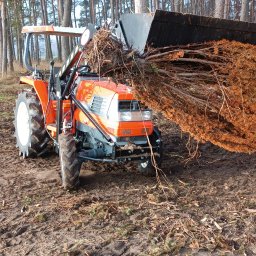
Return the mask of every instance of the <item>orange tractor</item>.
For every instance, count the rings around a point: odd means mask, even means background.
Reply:
[[[16,102],[15,115],[15,133],[20,154],[24,157],[37,156],[45,152],[50,139],[54,142],[54,146],[60,157],[62,182],[65,188],[72,189],[78,185],[80,168],[83,161],[89,160],[105,162],[117,162],[138,161],[139,170],[146,175],[154,175],[156,165],[160,166],[162,155],[162,144],[160,132],[152,123],[152,111],[144,107],[134,98],[131,87],[121,84],[116,84],[110,80],[90,71],[90,67],[84,64],[84,58],[87,43],[91,40],[95,31],[94,27],[90,26],[84,31],[80,29],[46,26],[37,27],[24,27],[22,32],[27,34],[25,46],[24,63],[28,70],[32,72],[31,76],[21,77],[20,83],[31,86],[31,90],[24,90],[20,93]],[[135,49],[143,54],[149,47],[165,47],[197,43],[214,40],[226,39],[255,44],[256,36],[254,24],[243,22],[233,21],[157,10],[154,15],[148,14],[123,14],[112,30],[113,36],[122,41],[125,47]],[[32,34],[39,34],[81,37],[80,42],[74,49],[61,68],[57,70],[51,62],[49,79],[44,79],[42,72],[29,65],[29,42]]]
[[[146,175],[151,175],[155,173],[155,164],[160,165],[161,161],[162,142],[159,130],[152,124],[152,110],[142,106],[134,97],[131,88],[123,84],[116,84],[107,78],[101,77],[97,73],[92,73],[89,66],[84,64],[84,56],[87,44],[93,36],[94,30],[92,26],[83,32],[79,29],[48,26],[42,26],[32,27],[28,26],[23,28],[22,32],[27,34],[25,46],[24,63],[26,67],[33,74],[20,78],[20,84],[28,84],[31,88],[20,93],[16,102],[15,115],[15,133],[18,149],[23,158],[39,156],[47,150],[48,141],[52,140],[56,151],[60,157],[62,182],[65,189],[74,189],[79,183],[79,175],[82,162],[89,160],[103,162],[117,162],[138,161],[139,170]],[[28,62],[30,39],[33,34],[39,34],[81,37],[80,42],[74,49],[62,67],[58,69],[54,67],[54,62],[51,62],[50,71],[47,80],[41,71],[30,66]]]

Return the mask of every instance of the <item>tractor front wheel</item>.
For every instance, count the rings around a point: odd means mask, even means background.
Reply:
[[[148,177],[152,177],[156,176],[156,172],[157,168],[160,168],[161,162],[161,160],[159,156],[155,156],[155,161],[156,165],[151,161],[154,159],[149,158],[149,159],[143,162],[140,162],[138,165],[138,169],[141,174]]]
[[[159,149],[158,151],[158,155],[154,156],[152,156],[146,160],[144,161],[140,161],[138,165],[138,168],[139,172],[145,176],[151,177],[156,176],[156,174],[157,168],[161,168],[162,156],[162,150],[163,152],[161,137],[161,133],[156,126],[155,128],[154,126],[154,130],[152,134],[152,135],[149,136],[149,141],[151,146],[153,146],[158,145]]]
[[[77,157],[77,152],[75,139],[71,133],[63,133],[59,135],[59,152],[61,168],[61,172],[62,184],[64,188],[68,190],[72,190],[78,187],[79,185],[79,177],[81,165]]]
[[[15,120],[14,122],[15,128],[16,145],[19,149],[20,155],[23,155],[23,158],[28,157],[35,157],[39,155],[46,151],[47,144],[49,140],[49,137],[45,128],[44,118],[41,105],[39,100],[35,92],[28,90],[20,93],[16,101],[16,106],[14,110]]]

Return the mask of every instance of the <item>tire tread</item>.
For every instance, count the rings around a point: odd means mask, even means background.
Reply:
[[[31,90],[27,90],[20,93],[16,102],[16,107],[14,111],[15,119],[17,118],[17,103],[21,100],[26,103],[28,108],[28,112],[30,117],[30,131],[31,129],[30,142],[25,146],[19,145],[18,140],[18,136],[16,124],[15,125],[15,135],[19,149],[23,157],[35,157],[42,154],[45,150],[49,141],[49,137],[45,128],[44,119],[41,104],[35,92]]]
[[[63,133],[59,135],[59,148],[60,160],[61,168],[62,184],[65,189],[72,190],[78,187],[79,183],[79,177],[81,165],[77,158],[76,144],[72,134],[70,133],[67,134]]]

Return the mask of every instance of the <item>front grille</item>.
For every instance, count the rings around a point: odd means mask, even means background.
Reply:
[[[94,96],[94,98],[93,99],[90,107],[93,112],[97,114],[104,114],[105,110],[106,112],[107,103],[106,105],[106,100],[103,98],[99,96]]]

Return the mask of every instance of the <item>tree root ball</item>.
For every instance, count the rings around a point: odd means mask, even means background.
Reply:
[[[232,41],[223,40],[187,45],[173,46],[154,49],[148,48],[147,52],[142,55],[131,49],[127,49],[106,30],[100,30],[90,44],[87,50],[88,61],[95,71],[104,76],[111,76],[117,82],[128,81],[133,88],[136,97],[154,110],[163,113],[165,117],[179,125],[183,131],[191,134],[196,140],[204,142],[208,141],[225,149],[234,152],[254,153],[256,149],[256,46]]]

